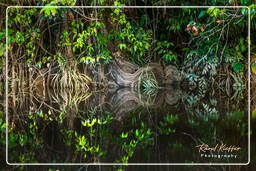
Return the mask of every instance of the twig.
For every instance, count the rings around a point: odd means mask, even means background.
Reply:
[[[48,54],[52,56],[55,56],[53,54],[48,51],[43,47],[41,43],[37,42],[37,43],[41,48],[41,49],[47,53]]]

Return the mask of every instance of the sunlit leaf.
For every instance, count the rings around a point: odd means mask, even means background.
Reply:
[[[256,74],[256,63],[253,63],[251,68],[253,73]]]

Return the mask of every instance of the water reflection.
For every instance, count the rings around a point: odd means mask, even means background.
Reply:
[[[157,90],[148,94],[127,88],[116,89],[105,91],[79,92],[80,91],[71,92],[67,90],[57,91],[53,89],[44,90],[40,89],[32,92],[21,92],[10,98],[9,125],[9,162],[16,163],[30,163],[34,162],[45,163],[57,162],[62,163],[90,163],[94,162],[109,163],[187,163],[197,162],[206,163],[212,162],[231,163],[236,162],[243,163],[247,162],[247,143],[247,112],[246,107],[242,102],[238,103],[229,99],[209,94],[201,98],[178,88],[171,87]],[[205,144],[212,148],[218,145],[234,146],[242,148],[236,151],[212,151],[200,152],[196,145]]]

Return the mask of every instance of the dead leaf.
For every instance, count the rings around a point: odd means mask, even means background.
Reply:
[[[201,27],[200,28],[201,32],[204,32],[205,30],[203,26]]]
[[[215,22],[219,23],[217,24],[224,23],[224,20],[218,20]]]

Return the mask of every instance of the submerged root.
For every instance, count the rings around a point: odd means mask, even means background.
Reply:
[[[51,84],[55,89],[60,90],[68,89],[72,92],[77,90],[81,91],[85,91],[84,92],[89,90],[89,86],[92,81],[90,77],[85,74],[75,71],[77,70],[71,69],[66,69],[64,68],[54,75],[52,79]]]

